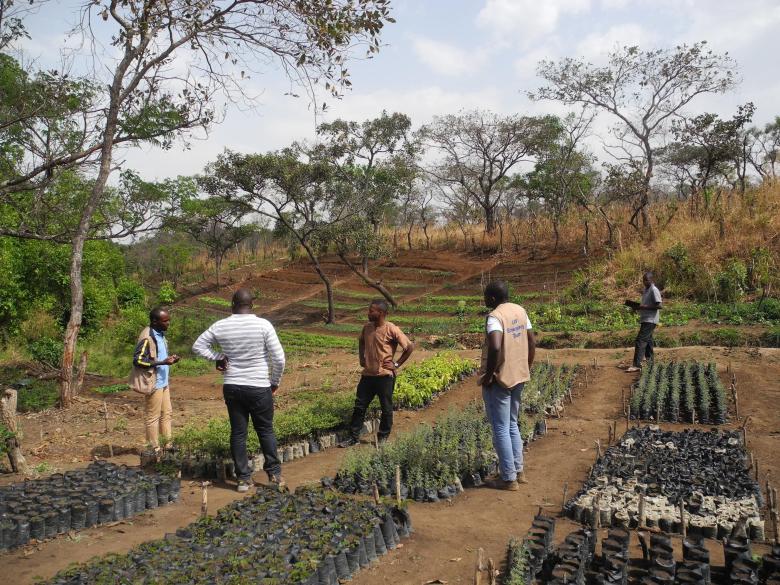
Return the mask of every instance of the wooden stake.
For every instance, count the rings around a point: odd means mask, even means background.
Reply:
[[[0,394],[0,422],[14,435],[6,441],[6,448],[12,471],[18,473],[24,474],[28,472],[28,467],[25,459],[22,453],[19,440],[17,433],[17,416],[16,412],[17,408],[18,394],[16,390],[12,388],[4,388]],[[41,439],[42,441],[43,428],[41,425]]]
[[[735,417],[737,419],[739,419],[739,409],[738,396],[735,384],[731,383],[730,388],[732,395],[734,403]]]
[[[607,423],[608,429],[608,441],[607,445],[610,446],[612,443],[612,425],[609,423]]]
[[[751,451],[750,456],[750,468],[751,470],[755,468],[755,460],[754,455]]]
[[[109,416],[107,404],[106,400],[104,400],[104,414],[105,432],[108,433],[109,431]]]
[[[639,515],[639,527],[640,529],[645,527],[645,494],[643,490],[640,494],[638,513]]]
[[[597,460],[600,460],[602,456],[600,440],[597,439],[595,442],[597,458]]]
[[[208,487],[211,483],[207,481],[203,481],[205,482],[201,482],[202,495],[201,506],[201,515],[205,517],[208,513]]]
[[[75,395],[79,395],[83,387],[86,373],[88,356],[88,352],[86,350],[82,352],[77,372],[77,385],[75,391]]]
[[[588,379],[588,372],[586,368],[584,371],[585,385],[585,386],[587,389],[589,384]]]
[[[482,573],[484,566],[484,549],[479,547],[477,554],[477,559],[475,569],[474,585],[481,585],[482,581]]]
[[[401,492],[401,472],[400,465],[397,465],[395,469],[395,487],[397,503],[400,507],[402,501]]]
[[[489,558],[488,561],[489,583],[489,585],[496,585],[496,572],[494,562],[492,558]]]
[[[376,504],[380,504],[380,496],[377,484],[374,482],[372,486],[373,496]]]
[[[612,425],[612,440],[613,442],[617,442],[617,438],[616,434],[617,430],[616,429],[617,425],[617,421],[615,420]]]
[[[568,482],[564,483],[563,491],[562,510],[562,514],[564,509],[567,501],[568,486]]]
[[[679,508],[681,520],[681,532],[684,540],[687,536],[687,528],[685,512],[685,505],[684,500],[680,499]]]
[[[758,458],[755,458],[755,479],[758,483],[759,479],[759,462]]]

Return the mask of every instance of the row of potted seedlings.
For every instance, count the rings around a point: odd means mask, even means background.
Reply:
[[[400,492],[402,498],[433,502],[453,497],[465,487],[481,485],[485,477],[495,471],[497,459],[492,446],[491,430],[481,404],[473,402],[460,411],[452,410],[437,419],[434,425],[423,424],[376,449],[355,449],[349,452],[335,478],[323,478],[323,484],[349,494],[372,494],[375,485],[381,495],[395,494],[396,468],[400,469]]]
[[[634,387],[630,402],[630,413],[633,418],[660,421],[700,423],[705,424],[722,424],[727,421],[728,407],[725,389],[719,377],[715,363],[687,362],[664,362],[654,361],[651,366],[643,370],[639,380]]]
[[[354,393],[323,394],[312,403],[301,404],[277,413],[275,417],[275,430],[280,443],[278,451],[283,462],[293,461],[335,446],[349,436],[348,426],[354,401]],[[177,452],[167,457],[166,461],[179,468],[184,477],[225,480],[235,477],[234,465],[230,456],[230,428],[227,419],[212,419],[204,424],[188,425],[173,437]],[[425,407],[441,394],[476,370],[474,362],[451,353],[443,353],[408,366],[399,374],[393,395],[394,409],[416,409]],[[250,429],[248,440],[251,467],[256,470],[261,470],[264,461],[254,429]],[[378,428],[378,405],[376,400],[370,408],[361,435],[373,435]],[[148,460],[154,461],[151,453]]]
[[[776,547],[759,562],[754,555],[743,525],[736,527],[730,535],[723,539],[725,567],[713,570],[710,564],[710,554],[701,535],[691,535],[682,541],[682,560],[677,559],[671,537],[663,532],[639,533],[639,539],[642,549],[642,559],[630,559],[631,532],[626,528],[610,527],[602,540],[600,554],[596,554],[596,532],[586,527],[569,534],[557,548],[553,545],[555,525],[554,519],[538,514],[524,540],[510,539],[503,585],[525,585],[529,583],[593,585],[627,585],[630,576],[641,585],[709,585],[713,580],[738,585],[754,585],[771,582],[778,574],[780,547]]]
[[[755,539],[764,539],[764,523],[760,515],[762,498],[759,486],[749,472],[750,464],[739,432],[731,432],[688,430],[681,432],[661,431],[656,427],[632,428],[595,463],[583,487],[565,506],[566,513],[580,523],[607,526],[634,527],[640,524],[669,533],[682,532],[680,504],[684,505],[688,533],[713,538],[727,536],[742,518],[746,518],[750,536]]]
[[[408,513],[403,509],[370,501],[349,498],[318,488],[300,488],[293,494],[261,486],[255,495],[236,501],[222,509],[213,517],[204,517],[162,539],[143,543],[125,555],[110,555],[64,571],[45,583],[49,585],[129,585],[139,583],[160,583],[197,585],[259,583],[266,585],[335,585],[350,578],[362,568],[378,561],[378,557],[397,547],[401,540],[410,534],[411,524]]]
[[[0,487],[0,551],[26,545],[32,541],[40,541],[71,531],[75,531],[128,518],[143,512],[178,500],[181,480],[156,473],[150,473],[102,461],[95,461],[85,468],[54,474],[44,479],[30,480]]]

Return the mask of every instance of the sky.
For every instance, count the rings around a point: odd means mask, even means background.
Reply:
[[[255,108],[228,107],[221,123],[190,141],[188,150],[178,145],[166,151],[151,147],[136,148],[122,154],[123,165],[138,170],[147,180],[198,173],[225,148],[245,152],[263,152],[281,148],[296,140],[312,139],[317,123],[338,118],[364,120],[379,115],[382,110],[405,112],[417,127],[436,116],[476,108],[506,114],[564,113],[566,109],[557,103],[531,102],[524,93],[542,84],[535,72],[539,60],[578,56],[595,63],[602,63],[610,49],[625,45],[639,45],[642,49],[663,48],[705,40],[716,52],[727,52],[737,61],[742,81],[736,90],[725,95],[703,96],[689,108],[693,112],[713,111],[729,118],[739,105],[751,100],[758,107],[753,121],[760,126],[780,114],[780,62],[777,49],[777,33],[780,29],[780,0],[390,0],[396,23],[387,25],[382,34],[383,48],[374,59],[354,61],[350,67],[352,88],[340,101],[330,101],[327,114],[316,114],[306,97],[294,98],[284,94],[291,90],[284,74],[271,65],[247,83],[260,94]],[[56,63],[66,30],[76,21],[77,1],[48,3],[25,21],[32,38],[24,46],[27,56],[43,64]],[[593,147],[600,159],[607,160],[607,154],[598,151],[599,137],[607,132],[610,120],[602,116],[594,127]]]

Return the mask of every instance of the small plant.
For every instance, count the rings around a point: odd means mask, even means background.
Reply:
[[[54,473],[56,469],[53,465],[48,462],[44,461],[32,467],[33,472],[38,475],[42,475]]]
[[[172,282],[166,280],[162,282],[159,289],[157,298],[158,302],[162,305],[171,305],[176,301],[177,295],[175,288]]]
[[[129,386],[125,383],[118,383],[120,384],[106,385],[93,388],[93,391],[99,394],[105,395],[109,395],[129,390]]]
[[[124,417],[119,417],[116,422],[114,426],[114,431],[126,431],[128,427],[128,420]]]
[[[528,551],[525,543],[514,538],[509,541],[507,556],[507,570],[503,580],[503,585],[526,585],[531,581],[530,577],[528,563]]]

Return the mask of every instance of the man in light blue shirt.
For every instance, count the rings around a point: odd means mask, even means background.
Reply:
[[[165,335],[170,323],[170,317],[167,311],[158,307],[150,311],[150,326],[144,329],[139,337],[133,360],[134,372],[131,376],[131,387],[145,395],[145,422],[147,443],[154,449],[159,449],[159,437],[162,436],[166,447],[170,446],[172,413],[169,383],[170,366],[178,362],[180,358],[176,355],[169,355]]]

